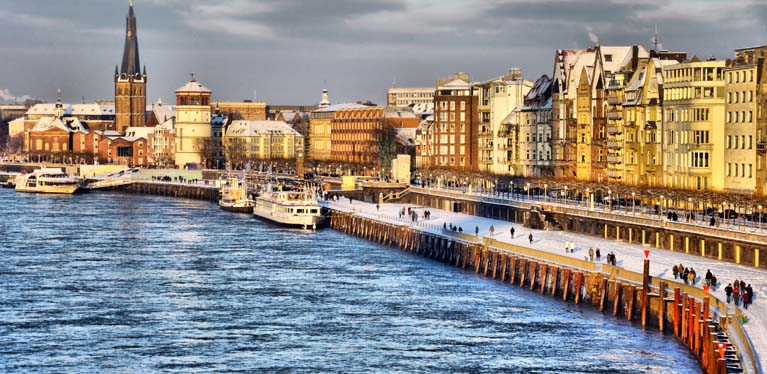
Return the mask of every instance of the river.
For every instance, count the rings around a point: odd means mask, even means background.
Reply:
[[[589,306],[577,306],[475,275],[470,272],[341,234],[328,229],[315,232],[287,229],[261,222],[249,216],[223,212],[209,202],[114,193],[94,193],[70,196],[22,194],[0,189],[0,372],[383,372],[648,373],[697,373],[701,370],[693,357],[675,339],[599,312]]]

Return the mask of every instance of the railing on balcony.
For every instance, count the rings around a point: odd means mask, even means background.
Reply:
[[[621,149],[623,146],[623,141],[609,140],[607,142],[607,147],[610,149]]]
[[[619,111],[609,111],[607,117],[610,120],[618,120],[622,118],[622,113]]]
[[[622,171],[617,169],[608,168],[607,174],[609,179],[621,179],[622,177]]]
[[[618,155],[608,155],[607,158],[607,162],[611,164],[618,164],[622,163],[622,157]]]
[[[609,135],[614,135],[621,134],[621,128],[618,126],[613,125],[611,126],[607,126],[607,131]]]
[[[624,123],[624,127],[628,127],[631,128],[636,127],[636,122],[634,121],[627,121]]]
[[[607,101],[608,104],[611,105],[616,105],[621,104],[621,100],[616,96],[608,96]]]

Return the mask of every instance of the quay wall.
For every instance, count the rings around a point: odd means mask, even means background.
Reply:
[[[695,254],[708,258],[767,269],[767,223],[763,229],[735,231],[722,228],[691,224],[679,221],[674,222],[643,217],[611,213],[600,209],[583,210],[544,202],[509,201],[505,200],[439,191],[426,191],[422,189],[412,188],[400,201],[418,205],[471,215],[520,223],[530,228],[562,230],[597,237],[641,245],[647,247]]]
[[[104,188],[99,190],[117,191],[141,194],[175,197],[217,202],[219,198],[219,189],[211,185],[190,184],[180,183],[171,183],[147,181],[137,181],[130,184]]]
[[[388,223],[337,210],[330,210],[330,227],[341,232],[471,271],[500,282],[504,282],[571,303],[590,305],[604,313],[610,313],[615,317],[637,322],[646,328],[654,328],[673,336],[699,360],[703,373],[747,372],[745,368],[757,366],[746,365],[741,360],[755,361],[751,347],[736,347],[735,342],[747,342],[741,327],[734,317],[719,313],[727,309],[722,302],[698,289],[674,282],[650,278],[648,261],[644,274],[631,272],[621,268],[603,265],[502,242],[489,238],[478,239],[471,235],[442,230],[437,234],[403,224]],[[723,356],[718,349],[720,342],[726,348]]]

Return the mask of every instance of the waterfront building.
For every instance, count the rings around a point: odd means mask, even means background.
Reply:
[[[240,120],[267,120],[267,104],[264,102],[257,102],[250,100],[245,100],[240,102],[228,101],[222,101],[210,104],[210,110],[214,111],[218,108],[219,112],[230,118]]]
[[[310,115],[309,136],[310,147],[309,148],[309,158],[315,161],[329,161],[331,158],[331,130],[335,112],[339,110],[350,109],[359,109],[366,108],[365,105],[353,103],[338,104],[325,106],[312,111]]]
[[[175,166],[175,148],[176,150],[175,140],[176,126],[175,128],[176,117],[173,116],[154,127],[154,138],[152,142],[153,146],[153,158],[155,166],[167,168]]]
[[[25,132],[25,150],[27,153],[40,155],[56,155],[70,153],[72,149],[73,139],[73,133],[80,131],[87,131],[89,128],[76,117],[66,116],[66,109],[61,101],[61,96],[59,92],[56,104],[54,104],[53,115],[38,118],[31,130]]]
[[[420,121],[415,133],[415,165],[417,169],[428,169],[432,166],[431,162],[435,153],[434,146],[434,136],[433,132],[434,126],[434,114],[427,116]]]
[[[249,120],[233,120],[224,130],[222,141],[226,160],[230,163],[232,168],[240,168],[255,160],[294,160],[303,149],[303,137],[289,125],[282,121],[275,121],[265,120],[261,121]]]
[[[123,165],[127,167],[142,167],[149,166],[149,153],[151,150],[148,146],[148,139],[143,137],[135,137],[121,136],[118,132],[107,131],[101,133],[98,139],[98,148],[97,152],[99,164],[114,164]]]
[[[703,61],[694,56],[690,61],[664,67],[663,72],[663,104],[664,136],[663,185],[667,187],[706,191],[710,190],[723,191],[725,180],[724,160],[725,156],[725,109],[725,84],[723,71],[726,62],[713,60]],[[737,172],[739,176],[742,171],[742,167],[738,163]],[[730,170],[731,175],[737,174],[734,165]]]
[[[115,65],[114,82],[115,104],[115,129],[120,132],[124,132],[129,127],[135,127],[146,126],[146,87],[147,81],[146,66],[141,72],[137,34],[136,19],[132,2],[130,2],[128,14],[126,20],[126,34],[122,62],[119,68]]]
[[[390,167],[391,160],[396,156],[401,136],[407,143],[408,135],[399,130],[404,129],[414,129],[418,127],[419,120],[409,108],[363,106],[359,108],[348,108],[336,110],[331,123],[331,143],[330,162],[348,165],[352,164],[367,170],[375,174],[375,170],[382,170]]]
[[[478,122],[479,87],[475,84],[469,82],[468,74],[462,73],[457,73],[451,77],[437,80],[434,102],[435,106],[433,137],[434,143],[434,153],[430,164],[434,167],[468,171],[478,171]]]
[[[765,145],[767,130],[764,108],[766,90],[764,84],[767,71],[767,46],[752,48],[738,49],[734,59],[728,62],[724,69],[725,91],[725,153],[724,158],[725,172],[724,191],[759,195],[763,196],[767,190],[767,168],[764,163]]]
[[[531,90],[525,95],[523,104],[514,110],[514,115],[508,117],[509,127],[508,145],[506,149],[510,163],[509,168],[513,175],[529,177],[534,176],[553,176],[551,165],[552,158],[551,147],[551,117],[552,107],[551,90],[552,80],[544,74],[534,84]]]
[[[504,145],[508,142],[507,136],[509,132],[504,129],[502,125],[503,120],[514,110],[521,107],[525,96],[533,86],[533,82],[523,79],[521,70],[517,68],[512,68],[504,75],[479,84],[479,96],[477,133],[478,143],[478,163],[479,171],[501,174],[507,174],[513,172],[510,155]]]
[[[175,163],[178,168],[205,166],[210,159],[203,154],[211,137],[211,90],[192,78],[188,83],[176,90],[176,106]]]
[[[433,87],[392,87],[388,89],[387,96],[387,106],[402,107],[406,107],[417,104],[425,105],[433,103],[435,91]]]

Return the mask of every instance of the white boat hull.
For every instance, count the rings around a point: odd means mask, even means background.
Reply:
[[[317,229],[325,226],[326,221],[326,217],[319,214],[317,215],[300,215],[296,216],[277,214],[273,212],[260,211],[257,208],[252,211],[255,217],[269,221],[278,224],[291,227],[295,227],[305,229]]]
[[[17,183],[15,190],[18,192],[36,193],[59,194],[73,194],[79,190],[79,186],[77,185],[46,186],[30,187],[26,187]]]

